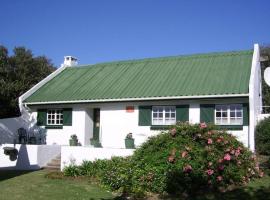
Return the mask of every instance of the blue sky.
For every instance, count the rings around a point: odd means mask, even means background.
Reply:
[[[0,9],[1,26],[0,33],[0,43],[8,48],[11,53],[14,46],[24,46],[32,50],[35,55],[44,55],[51,59],[54,64],[58,66],[62,63],[64,55],[73,55],[78,58],[80,64],[92,64],[100,62],[166,56],[233,50],[251,49],[254,43],[265,44],[270,44],[270,26],[269,22],[270,16],[270,0],[206,0],[202,1],[196,0],[123,0],[64,0],[1,0]]]

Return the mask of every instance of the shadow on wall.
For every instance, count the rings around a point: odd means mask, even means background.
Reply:
[[[15,166],[5,167],[0,168],[1,171],[6,170],[35,170],[40,169],[40,166],[36,165],[38,164],[31,165],[30,158],[28,157],[34,154],[29,154],[27,149],[27,145],[21,144],[18,150],[16,147],[16,145],[14,146],[18,151],[17,159],[12,160],[9,158],[11,162],[16,162],[16,164]]]
[[[37,138],[35,140],[37,144],[46,144],[46,129],[40,127],[36,125],[36,120],[32,117],[31,117],[23,115],[20,117],[12,118],[0,119],[0,144],[9,143],[11,144],[15,142],[15,143],[19,143],[18,129],[23,128],[26,130],[27,134],[27,138],[33,137]]]

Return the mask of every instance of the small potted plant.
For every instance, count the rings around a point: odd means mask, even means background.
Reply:
[[[132,135],[132,133],[128,133],[125,139],[125,147],[128,149],[134,149],[135,147],[134,143],[134,139]]]
[[[9,156],[9,157],[11,161],[15,161],[17,158],[18,154],[18,150],[14,147],[5,147],[3,148],[4,150],[4,154]]]
[[[77,146],[78,144],[78,139],[76,135],[77,134],[73,134],[72,136],[71,134],[71,139],[69,141],[70,146]]]

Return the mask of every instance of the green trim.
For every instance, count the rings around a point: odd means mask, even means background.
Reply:
[[[72,126],[72,108],[64,108],[63,111],[63,125],[66,126]]]
[[[215,113],[215,105],[213,104],[201,104],[200,107],[200,122],[203,123],[201,122],[210,123],[214,123]]]
[[[179,121],[184,122],[189,121],[189,105],[177,105],[176,108],[176,119],[177,123]]]
[[[226,130],[243,130],[243,125],[216,125],[218,128]]]
[[[152,122],[152,106],[139,106],[139,126],[150,126]]]
[[[63,125],[46,125],[45,128],[48,129],[63,129]]]
[[[38,109],[37,112],[37,125],[39,126],[43,126],[47,125],[47,110],[45,109]]]
[[[170,125],[152,125],[150,128],[150,130],[168,130],[170,127]]]
[[[243,124],[244,126],[248,126],[249,124],[249,104],[248,103],[244,103],[243,106]]]

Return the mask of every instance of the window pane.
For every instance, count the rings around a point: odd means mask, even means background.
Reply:
[[[157,113],[153,113],[153,117],[156,118],[157,118]]]
[[[171,113],[171,117],[174,118],[175,118],[175,113]]]
[[[216,117],[221,117],[221,112],[216,112]]]
[[[170,113],[165,113],[165,117],[168,118],[170,117]]]
[[[227,111],[227,106],[223,105],[221,105],[221,110],[223,111]]]
[[[235,112],[230,112],[230,117],[235,117]]]
[[[237,116],[236,114],[237,117],[242,117],[242,112],[237,112]]]
[[[227,117],[227,112],[222,112],[222,117],[224,117],[222,118]]]
[[[161,118],[163,117],[163,113],[158,113],[158,117]]]

